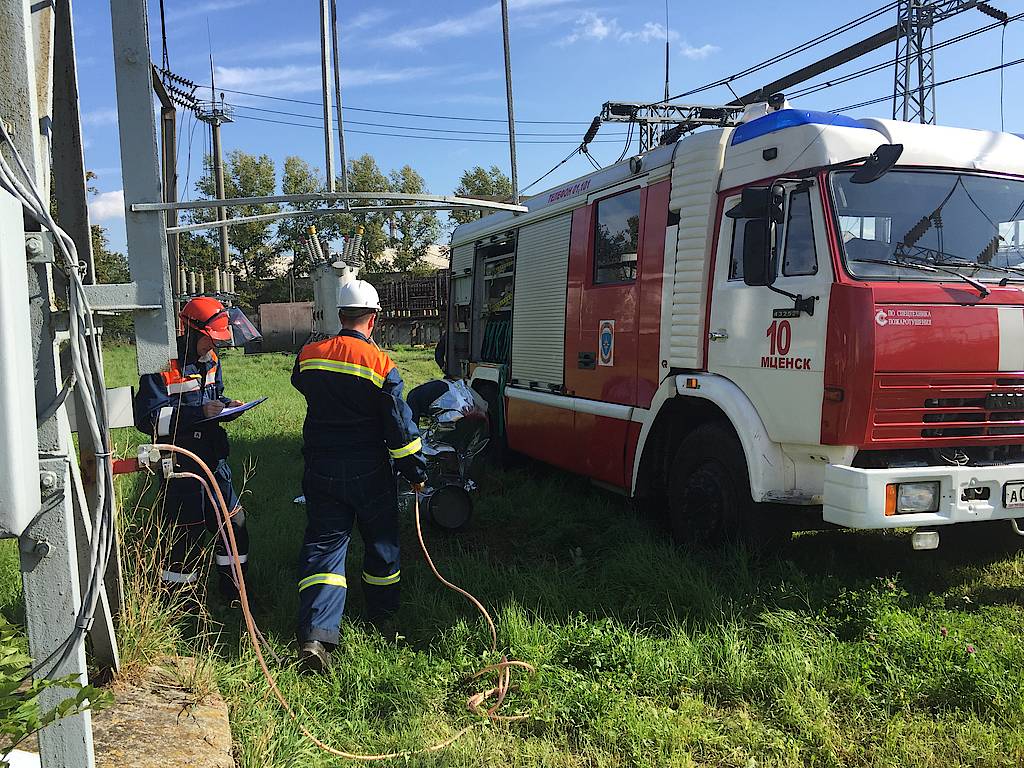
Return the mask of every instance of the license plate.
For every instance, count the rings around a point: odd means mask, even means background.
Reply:
[[[1004,485],[1003,500],[1004,507],[1008,509],[1024,509],[1024,481],[1007,483]]]

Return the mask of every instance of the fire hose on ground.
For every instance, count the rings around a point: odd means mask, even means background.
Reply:
[[[248,636],[263,675],[279,703],[304,736],[321,750],[345,759],[369,762],[408,757],[442,750],[472,730],[478,723],[470,724],[447,739],[422,749],[375,755],[353,753],[335,748],[321,741],[308,730],[285,697],[268,665],[262,649],[266,642],[251,613],[244,577],[239,560],[237,543],[230,521],[231,515],[212,470],[193,452],[175,445],[158,443],[150,446],[155,451],[179,454],[195,462],[206,476],[208,483],[192,473],[178,473],[179,477],[199,480],[204,490],[219,513],[221,536],[225,535],[232,573],[238,588],[239,598]],[[511,688],[512,668],[521,668],[535,675],[536,669],[528,663],[509,659],[504,653],[499,661],[482,669],[473,675],[472,680],[492,674],[497,676],[493,686],[468,698],[467,709],[487,719],[483,721],[514,721],[526,719],[529,715],[500,715],[499,711]],[[478,611],[486,621],[491,635],[491,653],[498,654],[497,632],[493,619],[479,600],[467,591],[445,579],[438,571],[427,549],[423,536],[418,494],[416,494],[414,510],[418,541],[427,563],[433,574],[443,585],[465,597]],[[496,700],[487,710],[483,709],[484,703],[492,698]],[[144,446],[139,455],[147,453]]]

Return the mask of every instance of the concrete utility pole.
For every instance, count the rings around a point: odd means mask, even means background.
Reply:
[[[3,531],[19,535],[19,549],[30,655],[43,661],[74,632],[81,601],[74,522],[73,445],[66,410],[60,407],[37,426],[37,452],[31,448],[31,431],[22,432],[25,452],[20,458],[22,474],[37,477],[39,493],[31,502],[40,511],[24,530]],[[45,409],[62,389],[62,379],[56,334],[60,318],[53,297],[59,294],[59,272],[53,268],[53,242],[46,232],[26,231],[22,207],[12,196],[0,192],[0,260],[4,292],[3,321],[17,324],[22,344],[5,346],[5,351],[17,354],[22,364],[32,366],[25,387],[35,378],[34,396],[21,400],[22,408],[3,414],[6,419],[17,420],[25,409]],[[51,129],[54,23],[52,7],[42,8],[35,17],[27,0],[0,0],[0,83],[0,114],[16,149],[26,163],[29,180],[47,199],[50,173],[49,143],[40,133]],[[45,766],[74,765],[89,768],[94,765],[90,712],[59,720],[38,734],[42,761]],[[45,674],[53,678],[72,675],[84,684],[88,680],[84,646],[80,644],[57,664],[47,666]],[[40,697],[40,708],[48,710],[73,693],[65,689],[49,688]],[[10,147],[0,146],[7,161],[13,161]],[[24,426],[31,430],[31,418]],[[31,361],[26,347],[31,345]]]
[[[337,14],[337,0],[330,0],[333,47],[333,60],[334,78],[339,148],[339,156],[342,190],[345,194],[349,191],[343,122],[343,114],[340,69],[340,38],[338,33]],[[349,202],[345,201],[346,208]]]
[[[328,192],[335,192],[333,134],[333,114],[331,98],[331,76],[330,53],[331,49],[329,23],[331,12],[329,8],[329,0],[320,0],[320,26],[323,110],[324,128],[325,174]]]
[[[517,169],[515,130],[510,52],[509,29],[508,0],[501,0],[506,88],[511,170],[511,179],[513,190],[513,203],[518,205],[520,200]]]
[[[211,126],[216,199],[225,200],[222,150],[220,128],[222,124],[233,122],[230,111],[224,103],[223,94],[218,101],[215,86],[214,67],[212,53],[210,58],[211,76],[211,101],[201,103],[197,114],[199,119]],[[230,276],[230,264],[228,230],[227,225],[220,227],[220,268]],[[227,217],[225,207],[217,207],[217,220],[223,220]]]
[[[167,90],[154,69],[153,78],[153,85],[161,105],[160,139],[164,202],[177,202],[177,184],[176,125],[176,107]],[[167,243],[170,262],[171,282],[176,305],[185,288],[181,285],[179,271],[179,248],[178,235],[170,232],[167,236]],[[166,214],[166,224],[168,228],[175,227],[178,222],[177,210],[168,210]]]

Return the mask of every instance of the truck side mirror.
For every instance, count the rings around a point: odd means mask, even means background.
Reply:
[[[755,218],[747,220],[744,225],[743,255],[743,275],[744,283],[749,286],[767,286],[773,284],[771,244],[772,225],[769,218]]]

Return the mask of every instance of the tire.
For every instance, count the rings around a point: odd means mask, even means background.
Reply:
[[[739,441],[729,426],[722,423],[710,423],[699,426],[682,441],[671,464],[670,476],[667,480],[669,525],[674,541],[682,546],[716,547],[731,543],[739,543],[758,549],[779,544],[777,530],[769,534],[767,521],[751,498],[747,464]]]

